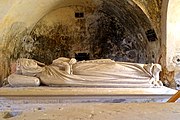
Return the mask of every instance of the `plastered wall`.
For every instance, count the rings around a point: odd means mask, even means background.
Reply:
[[[179,79],[180,71],[180,33],[179,35],[180,27],[180,8],[178,7],[180,4],[180,0],[172,0],[174,1],[169,0],[168,2],[167,13],[166,30],[166,34],[164,35],[166,39],[165,44],[166,42],[166,63],[167,71],[170,71],[170,73],[174,73],[173,74],[170,80],[169,80],[170,82],[175,80],[175,85],[177,89],[180,89],[179,84],[180,86],[180,77]],[[172,84],[174,84],[173,82]]]

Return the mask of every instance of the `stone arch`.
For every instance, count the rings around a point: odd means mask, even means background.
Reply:
[[[180,48],[179,40],[180,38],[179,30],[180,26],[180,10],[178,6],[180,3],[180,1],[178,0],[172,0],[174,1],[168,0],[163,0],[162,9],[161,29],[161,62],[160,62],[163,67],[162,75],[161,77],[163,81],[165,81],[166,86],[175,87],[175,83],[174,79],[175,74],[179,68],[178,69],[177,63],[179,62]]]

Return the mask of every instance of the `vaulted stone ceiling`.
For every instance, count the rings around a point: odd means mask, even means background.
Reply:
[[[0,38],[2,42],[0,43],[1,51],[1,68],[4,72],[0,73],[1,77],[8,75],[10,71],[9,69],[10,63],[20,57],[32,58],[48,64],[54,59],[61,56],[70,57],[74,57],[79,53],[85,53],[89,54],[89,59],[110,58],[118,61],[141,62],[139,63],[157,62],[159,58],[160,38],[160,22],[161,0],[152,0],[151,2],[147,0],[70,0],[39,0],[35,2],[31,0],[17,0],[10,3],[11,0],[5,2],[2,1],[2,12],[0,15]],[[148,40],[147,33],[148,30],[155,31],[157,37],[152,41]]]

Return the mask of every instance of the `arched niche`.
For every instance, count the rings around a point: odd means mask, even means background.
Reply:
[[[22,1],[17,0],[14,4],[9,10],[1,22],[0,35],[2,41],[0,46],[1,48],[1,58],[3,62],[1,64],[1,71],[0,77],[3,78],[7,76],[10,72],[11,62],[15,60],[20,57],[33,58],[42,62],[49,64],[54,59],[61,56],[70,57],[74,57],[75,53],[89,53],[91,59],[106,58],[110,58],[119,61],[124,61],[144,63],[157,62],[157,56],[159,48],[159,44],[148,39],[147,34],[149,29],[153,31],[151,23],[148,18],[138,6],[132,1],[120,0],[116,1],[112,0],[107,1],[105,0],[91,0],[93,1],[85,0],[56,0],[36,1],[36,3],[30,0]],[[72,23],[73,27],[67,26],[63,26],[67,28],[72,28],[69,34],[71,37],[65,35],[59,34],[55,34],[43,35],[39,36],[35,31],[39,32],[40,34],[44,31],[45,33],[51,30],[58,33],[57,29],[59,29],[58,27],[63,25],[56,22],[52,20],[51,26],[46,23],[44,25],[43,21],[48,19],[58,11],[63,13],[63,9],[69,9],[74,17],[74,12],[85,12],[84,16],[85,20],[82,18],[72,18],[77,22]],[[67,43],[68,44],[64,43],[64,47],[60,47],[60,49],[56,46],[62,46],[57,42],[61,39],[71,39],[67,42],[72,42],[71,44]],[[47,27],[45,30],[44,28],[38,31],[38,26],[43,26]],[[67,54],[59,52],[60,51],[68,51]],[[56,29],[47,29],[49,27]],[[59,17],[53,16],[54,19]],[[76,45],[80,45],[79,49]],[[153,38],[157,41],[156,37]],[[60,41],[61,44],[64,41]],[[83,36],[84,32],[86,34]]]
[[[151,24],[148,18],[138,6],[132,1],[120,0],[122,1],[99,1],[97,0],[86,3],[86,5],[73,5],[56,8],[49,12],[40,19],[33,28],[30,34],[32,42],[27,43],[34,45],[34,49],[30,52],[24,53],[25,58],[26,54],[31,58],[50,64],[52,60],[57,58],[61,56],[70,57],[75,57],[76,54],[81,53],[85,53],[89,54],[89,59],[94,59],[109,58],[118,61],[123,61],[143,63],[147,63],[156,62],[157,60],[159,44],[156,44],[158,40]],[[75,16],[80,13],[84,15],[81,17]],[[148,36],[149,33],[153,36]]]

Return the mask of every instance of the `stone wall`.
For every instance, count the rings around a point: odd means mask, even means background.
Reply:
[[[162,44],[161,36],[162,36],[161,26],[162,24],[161,25],[162,11],[162,1],[164,0],[133,0],[143,11],[148,17],[151,22],[151,24],[153,27],[157,35],[158,39],[159,40],[154,42],[150,45],[150,49],[153,49],[156,60],[156,62],[160,63],[160,64],[164,63],[159,61],[162,61],[160,60],[163,55],[164,57],[164,53],[161,52],[163,52],[162,48],[164,47]],[[168,6],[163,6],[166,7]],[[164,64],[163,66],[165,66]],[[157,47],[154,47],[155,46]]]
[[[121,0],[121,2],[116,1],[106,2],[108,1],[103,1],[96,5],[91,4],[85,7],[83,6],[73,6],[60,8],[56,10],[51,12],[42,18],[35,26],[31,32],[29,36],[28,40],[24,40],[22,44],[32,46],[30,50],[20,54],[21,57],[26,57],[35,59],[45,63],[50,64],[52,60],[57,58],[61,56],[70,57],[75,57],[75,53],[87,53],[90,55],[90,59],[110,58],[117,61],[123,61],[144,63],[155,62],[155,57],[153,54],[153,50],[149,46],[153,43],[148,41],[145,32],[150,29],[152,29],[150,22],[146,16],[136,5],[132,5],[127,2]],[[84,13],[84,17],[80,18],[76,18],[75,15],[76,12],[80,12]]]

